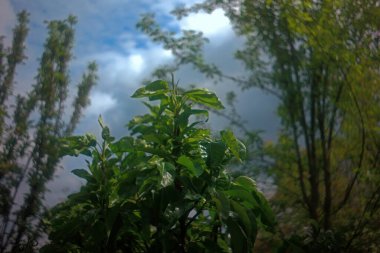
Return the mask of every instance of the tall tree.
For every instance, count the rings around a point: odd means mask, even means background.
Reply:
[[[379,137],[377,129],[379,114],[378,92],[380,83],[379,62],[379,23],[380,9],[378,1],[334,1],[328,0],[310,1],[277,0],[239,1],[220,1],[211,0],[186,8],[179,8],[173,12],[179,19],[192,12],[203,11],[210,12],[221,7],[230,19],[238,35],[245,37],[245,46],[236,52],[236,57],[245,64],[248,78],[239,78],[223,73],[213,65],[208,65],[202,57],[201,49],[204,38],[199,34],[192,38],[185,31],[182,37],[176,37],[162,30],[149,15],[143,17],[138,26],[154,40],[162,43],[176,55],[176,69],[182,64],[192,64],[197,69],[211,77],[225,78],[236,81],[242,88],[260,87],[278,97],[280,101],[279,114],[282,121],[281,137],[274,150],[270,149],[273,176],[278,185],[289,187],[289,181],[298,186],[293,192],[279,187],[277,192],[298,206],[284,206],[300,214],[297,220],[291,219],[288,225],[293,223],[291,232],[297,232],[296,224],[303,226],[311,219],[315,221],[311,236],[312,242],[308,247],[323,251],[352,250],[360,250],[362,240],[368,240],[368,244],[379,245],[377,229],[371,229],[370,221],[377,223],[376,212],[379,208],[380,199],[378,183]],[[333,231],[333,244],[339,248],[332,248],[325,234]],[[345,233],[341,243],[337,236],[341,230]],[[283,209],[279,209],[281,214],[285,213]]]
[[[68,95],[69,83],[68,64],[72,57],[71,50],[73,46],[75,17],[71,16],[62,21],[51,21],[47,23],[49,33],[45,43],[35,83],[27,95],[13,94],[16,67],[24,61],[25,40],[27,35],[28,13],[24,11],[18,14],[18,23],[13,32],[13,40],[11,48],[6,49],[0,44],[0,138],[0,196],[1,200],[0,209],[1,228],[0,235],[0,252],[18,252],[21,246],[27,242],[34,242],[43,232],[42,215],[45,211],[43,200],[47,182],[51,179],[60,160],[58,152],[58,138],[70,135],[78,122],[82,110],[88,103],[89,93],[96,81],[96,63],[90,63],[81,83],[79,83],[77,97],[73,103],[72,115],[69,123],[65,123],[65,104]]]

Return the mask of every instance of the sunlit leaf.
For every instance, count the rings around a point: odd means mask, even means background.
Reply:
[[[184,95],[188,98],[193,101],[212,108],[217,109],[224,109],[224,107],[218,97],[212,92],[206,89],[195,89],[184,92]]]
[[[65,137],[60,139],[60,156],[70,155],[73,156],[77,156],[81,154],[88,156],[91,156],[91,152],[90,149],[96,145],[96,137],[92,134],[87,134],[83,136],[73,136]]]
[[[221,130],[221,135],[222,139],[231,151],[236,158],[241,162],[246,156],[246,150],[245,145],[238,140],[234,135],[231,130],[223,130],[222,132]]]
[[[132,96],[134,98],[150,97],[150,100],[155,100],[160,99],[164,97],[163,95],[167,92],[169,87],[166,81],[158,80],[148,84],[148,85],[138,89]]]

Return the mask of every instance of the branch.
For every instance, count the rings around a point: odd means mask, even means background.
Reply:
[[[246,80],[231,76],[221,73],[220,76],[222,78],[230,80],[235,82],[239,84],[240,85],[250,86],[251,84],[249,80]],[[281,100],[282,98],[282,96],[276,91],[275,90],[268,87],[263,86],[259,86],[259,88],[265,91]]]
[[[360,170],[359,170],[362,166],[362,162],[363,164],[365,150],[366,136],[365,126],[364,119],[362,112],[355,94],[352,87],[348,81],[349,87],[353,98],[356,109],[357,109],[360,120],[361,130],[361,147],[358,164],[357,166],[358,168],[354,176],[350,182],[347,186],[345,190],[344,198],[343,199],[339,204],[336,211],[337,212],[344,207],[344,206],[347,202],[352,191],[354,185],[358,177]],[[346,82],[347,80],[346,75],[344,72],[344,76]]]

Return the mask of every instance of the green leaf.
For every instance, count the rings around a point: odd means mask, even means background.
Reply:
[[[178,115],[175,119],[176,124],[178,124],[180,128],[184,128],[188,125],[188,121],[191,114],[190,113],[191,109],[187,106],[184,106],[183,111],[183,112]]]
[[[193,89],[184,93],[185,96],[189,99],[193,101],[212,108],[217,109],[224,109],[224,107],[218,97],[212,92],[207,89],[203,89],[197,88],[199,89]]]
[[[149,95],[148,97],[150,101],[161,100],[165,99],[166,97],[167,99],[167,95],[163,92],[159,91],[161,92],[157,92],[154,94]]]
[[[245,189],[255,191],[257,191],[257,186],[255,181],[249,177],[245,176],[239,176],[233,181],[236,183],[245,187]]]
[[[250,192],[257,203],[257,208],[259,211],[260,218],[263,225],[266,226],[266,229],[270,229],[274,227],[275,223],[276,223],[274,214],[268,202],[262,193],[257,189],[256,184],[254,180],[246,176],[238,176],[240,177],[236,178],[234,182],[240,185]]]
[[[246,252],[248,253],[248,251],[253,249],[248,249],[247,240],[247,236],[244,232],[244,230],[240,225],[234,218],[230,217],[229,216],[226,220],[227,228],[230,234],[231,238],[231,244],[232,252],[235,253],[242,253]]]
[[[220,132],[222,139],[227,146],[235,157],[241,162],[246,156],[246,148],[244,144],[242,143],[236,138],[231,130],[224,130]]]
[[[236,201],[232,200],[230,202],[233,210],[236,212],[243,225],[248,238],[251,238],[256,235],[257,229],[255,222],[255,220],[251,220],[247,212],[250,211],[243,206],[241,205]]]
[[[132,96],[132,98],[136,98],[149,97],[151,101],[152,100],[162,99],[164,96],[161,95],[165,94],[169,89],[169,87],[167,82],[162,80],[158,80],[149,84],[144,87],[138,89]]]
[[[236,186],[231,189],[224,192],[228,197],[241,200],[249,203],[248,206],[253,208],[257,206],[257,202],[251,192],[241,187],[236,187]]]
[[[110,147],[112,151],[112,152],[117,153],[132,152],[134,149],[134,140],[133,138],[129,136],[126,136],[111,144]]]
[[[110,131],[108,126],[104,127],[102,130],[102,134],[101,132],[103,140],[107,141],[109,142],[114,140],[114,137],[111,136]]]
[[[211,167],[217,166],[218,165],[222,163],[225,157],[225,155],[226,147],[224,143],[220,141],[216,141],[214,142],[201,143],[206,149],[207,155],[207,165]]]
[[[166,162],[164,162],[163,165],[163,170],[170,173],[170,174],[174,174],[175,172],[175,167],[172,163]]]
[[[112,142],[115,138],[112,136],[111,136],[109,127],[105,125],[104,121],[103,120],[101,115],[99,115],[98,120],[99,123],[102,129],[102,133],[101,133],[103,140],[105,140],[107,142]]]
[[[230,201],[223,192],[219,191],[218,191],[213,198],[214,203],[215,202],[217,210],[223,217],[228,217],[230,210]]]
[[[189,169],[190,172],[197,177],[201,175],[203,172],[203,170],[200,164],[196,163],[195,163],[188,157],[184,155],[182,155],[177,159],[177,163],[182,165],[188,169]]]
[[[274,231],[273,230],[274,226],[275,226],[276,222],[275,216],[268,202],[262,193],[258,191],[254,191],[252,192],[255,198],[258,202],[259,206],[258,205],[260,212],[260,220],[263,225],[264,225],[265,229]]]
[[[105,127],[106,127],[106,126],[101,115],[99,115],[98,118],[98,122],[102,129]]]
[[[160,90],[167,91],[169,88],[169,86],[167,82],[162,80],[157,80],[145,86],[145,89],[148,91],[156,91]]]
[[[188,126],[189,122],[189,119],[191,115],[205,115],[206,117],[206,123],[208,120],[208,111],[206,110],[190,109],[190,107],[185,107],[184,111],[178,116],[178,123],[179,125],[182,129],[188,127],[190,129],[194,126],[200,122],[195,122]]]
[[[96,146],[96,137],[92,134],[87,133],[83,136],[71,136],[59,139],[60,145],[60,156],[70,155],[71,156],[77,156],[80,154],[86,155],[87,156],[91,156],[91,152],[90,150],[91,148]]]
[[[195,109],[191,109],[191,115],[204,115],[208,118],[209,116],[209,112],[207,110]]]
[[[72,173],[81,178],[86,179],[89,183],[89,181],[93,181],[94,179],[90,173],[86,170],[82,169],[75,169],[71,171]]]

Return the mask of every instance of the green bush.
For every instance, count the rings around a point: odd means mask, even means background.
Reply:
[[[133,118],[128,125],[131,136],[125,136],[118,140],[111,136],[109,128],[98,118],[102,131],[102,142],[98,143],[93,135],[75,136],[62,139],[62,155],[85,155],[91,158],[88,162],[88,169],[74,169],[72,173],[88,181],[78,193],[70,195],[68,200],[56,206],[51,212],[48,222],[50,229],[50,243],[41,250],[48,252],[208,252],[251,252],[259,227],[272,231],[274,224],[274,216],[264,196],[258,191],[254,180],[244,176],[233,178],[227,172],[226,165],[233,159],[242,160],[245,155],[245,146],[228,130],[220,131],[220,138],[213,138],[209,129],[201,128],[202,123],[208,119],[208,110],[194,109],[193,104],[198,104],[215,109],[222,109],[223,106],[215,94],[205,89],[180,90],[173,84],[170,88],[167,82],[159,80],[138,89],[132,97],[137,98],[148,98],[149,103],[143,102],[149,108],[150,113]]]

